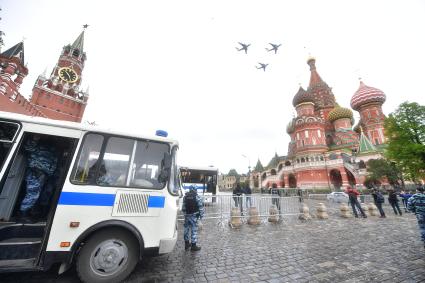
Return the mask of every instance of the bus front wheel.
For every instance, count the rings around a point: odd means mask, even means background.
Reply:
[[[121,229],[107,229],[97,232],[91,237],[87,241],[82,247],[77,258],[76,267],[78,275],[83,282],[89,283],[102,283],[119,282],[123,280],[132,272],[138,261],[139,257],[139,245],[136,239],[129,233]]]

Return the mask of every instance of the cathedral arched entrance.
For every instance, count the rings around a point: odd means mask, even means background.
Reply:
[[[284,174],[281,174],[280,181],[282,189],[283,188],[285,188],[285,178]]]
[[[289,174],[288,177],[289,188],[296,188],[297,186],[297,182],[296,178],[294,174]]]
[[[333,186],[335,189],[336,190],[340,190],[342,186],[342,177],[340,171],[336,169],[332,169],[329,174],[330,176],[330,181]]]

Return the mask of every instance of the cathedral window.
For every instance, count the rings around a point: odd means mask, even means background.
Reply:
[[[298,132],[297,134],[297,140],[299,140],[300,139],[299,134]]]
[[[321,132],[318,128],[317,132],[319,139],[321,136]]]
[[[308,138],[309,136],[308,130],[305,130],[305,137]]]
[[[304,148],[305,145],[304,140],[302,140],[302,145]]]

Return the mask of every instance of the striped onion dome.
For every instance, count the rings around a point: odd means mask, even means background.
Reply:
[[[286,128],[287,133],[290,134],[294,132],[295,130],[295,119],[292,119],[288,124]]]
[[[358,111],[362,105],[373,102],[377,102],[381,104],[381,105],[385,102],[386,98],[386,95],[380,90],[376,88],[367,86],[361,81],[360,80],[360,85],[358,90],[355,93],[351,99],[351,106],[353,109]]]
[[[314,98],[313,96],[310,92],[306,91],[300,86],[299,90],[298,91],[295,95],[293,99],[293,106],[295,107],[301,103],[310,102],[314,103]]]
[[[353,112],[348,108],[338,106],[340,105],[335,105],[337,106],[332,110],[329,112],[328,119],[331,122],[333,122],[339,119],[346,118],[353,119]]]

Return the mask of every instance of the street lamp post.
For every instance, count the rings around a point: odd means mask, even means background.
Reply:
[[[242,154],[242,157],[246,158],[247,160],[248,158],[249,167],[248,165],[249,172],[248,170],[248,175],[250,175],[250,171],[251,167],[250,164],[250,160],[246,155]]]

